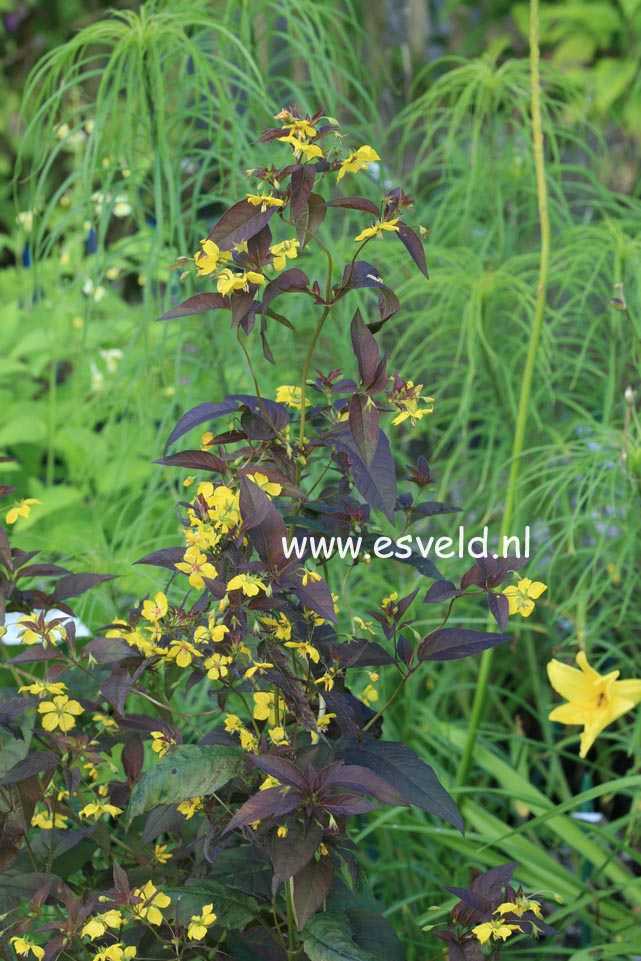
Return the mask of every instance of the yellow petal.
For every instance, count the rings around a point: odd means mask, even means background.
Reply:
[[[594,685],[591,677],[587,676],[584,672],[556,660],[551,660],[546,667],[551,686],[564,698],[569,701],[585,701],[594,696]],[[597,674],[597,679],[601,678]]]

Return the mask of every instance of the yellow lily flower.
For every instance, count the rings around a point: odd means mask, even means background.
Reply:
[[[550,661],[547,666],[549,680],[553,688],[569,702],[552,709],[548,719],[565,724],[585,726],[581,737],[579,757],[584,758],[600,733],[618,718],[632,709],[641,701],[641,679],[618,680],[620,672],[616,670],[606,675],[601,675],[589,665],[584,651],[580,651],[575,658],[580,670],[555,660]]]

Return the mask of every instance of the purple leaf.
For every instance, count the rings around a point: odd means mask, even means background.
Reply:
[[[16,581],[21,578],[26,577],[43,577],[65,575],[72,573],[67,569],[58,565],[42,563],[36,564],[28,565],[20,569],[16,576]]]
[[[178,452],[156,460],[154,463],[166,466],[182,467],[193,470],[224,474],[227,468],[224,460],[208,451],[196,450],[187,450]]]
[[[292,267],[284,271],[267,285],[263,295],[261,308],[264,312],[274,299],[282,294],[300,291],[305,291],[309,292],[309,279],[303,270],[298,268]],[[289,325],[293,330],[293,325]]]
[[[350,401],[348,423],[353,440],[366,467],[370,468],[377,449],[379,438],[379,416],[377,408],[368,396],[358,393],[353,395]]]
[[[457,628],[443,628],[427,636],[419,646],[417,653],[418,661],[443,661],[462,658],[479,653],[512,639],[502,634],[489,633]]]
[[[323,222],[326,214],[326,205],[323,197],[315,193],[311,193],[307,203],[307,210],[306,214],[302,214],[297,220],[297,235],[300,245],[301,251],[308,244],[310,240],[316,233]]]
[[[324,811],[336,817],[349,817],[368,812],[376,809],[377,805],[373,802],[347,794],[334,796],[330,801],[324,801],[322,805]]]
[[[326,207],[337,207],[360,210],[368,213],[378,218],[380,214],[379,208],[371,201],[365,198],[356,196],[357,197],[346,197],[336,198],[325,202]]]
[[[261,231],[271,218],[275,211],[276,207],[269,207],[263,212],[259,206],[252,205],[246,200],[242,200],[227,210],[208,234],[207,239],[215,242],[221,251],[231,250],[234,246],[248,240]]]
[[[362,765],[378,774],[398,791],[409,803],[441,818],[451,824],[462,832],[464,827],[460,811],[450,796],[441,785],[432,768],[425,764],[409,747],[397,742],[384,742],[369,738],[361,743],[352,738],[345,738],[339,755],[350,764]]]
[[[383,431],[379,431],[379,437],[376,451],[369,466],[364,462],[349,430],[345,428],[328,436],[327,441],[338,450],[348,454],[353,478],[357,488],[370,506],[382,511],[389,520],[393,522],[397,496],[395,467],[388,440]]]
[[[359,373],[364,386],[369,387],[375,379],[379,360],[379,350],[377,342],[364,323],[358,309],[352,319],[350,330],[352,343],[358,366]]]
[[[322,779],[323,790],[329,787],[339,787],[356,794],[365,794],[370,795],[385,804],[397,806],[407,806],[407,801],[390,783],[371,770],[361,765],[345,764],[338,761]]]
[[[139,652],[135,651],[120,637],[100,637],[92,640],[83,648],[83,655],[91,655],[94,660],[100,664],[106,664],[118,662],[123,659],[140,656]]]
[[[331,593],[325,581],[309,581],[303,586],[301,574],[296,573],[291,576],[282,579],[282,586],[290,589],[303,605],[325,619],[335,623],[337,619]]]
[[[271,859],[274,873],[272,881],[272,894],[276,894],[279,885],[299,872],[313,859],[322,838],[322,829],[318,824],[314,823],[303,825],[298,822],[288,825],[288,832],[285,838],[275,838],[271,847]]]
[[[244,529],[248,531],[251,540],[262,561],[267,564],[270,571],[275,572],[277,568],[283,568],[287,564],[283,549],[283,539],[286,538],[287,532],[283,519],[266,494],[254,483],[243,476],[241,482],[239,505]]]
[[[231,305],[230,299],[219,293],[209,292],[203,292],[193,296],[167,312],[156,320],[162,321],[187,316],[199,314],[212,310],[221,309],[229,309]]]
[[[175,564],[184,561],[185,548],[172,547],[159,550],[149,554],[135,562],[137,564],[143,564],[162,567],[175,572]]]
[[[59,759],[56,755],[49,751],[29,752],[25,758],[13,765],[0,780],[0,787],[4,787],[16,784],[20,781],[38,774],[44,771],[48,771],[57,767]]]
[[[508,599],[505,595],[501,594],[488,593],[487,597],[489,610],[496,621],[501,631],[504,631],[509,618],[509,603]]]
[[[422,273],[429,279],[424,250],[423,245],[418,235],[408,225],[401,221],[397,223],[398,229],[397,235]]]
[[[276,777],[281,783],[294,788],[303,793],[308,789],[308,783],[303,773],[294,763],[284,758],[277,757],[270,755],[253,755],[250,759],[253,764],[266,774]]]
[[[356,666],[360,667],[381,666],[394,663],[394,658],[380,645],[362,638],[356,638],[352,641],[328,645],[328,651],[330,658],[346,668]]]
[[[385,285],[376,267],[365,261],[357,261],[352,264],[347,264],[344,271],[342,279],[342,286],[345,291],[355,289],[372,287],[384,289]]]
[[[300,165],[292,172],[291,179],[290,204],[291,216],[292,221],[296,223],[302,215],[306,214],[309,197],[313,189],[316,173],[315,169],[312,165],[307,164]]]
[[[294,876],[294,905],[299,932],[303,929],[308,920],[321,907],[329,892],[334,878],[334,865],[329,857],[321,857],[318,861],[312,860]]]
[[[232,818],[224,830],[223,835],[237,827],[241,827],[252,823],[258,820],[282,816],[291,812],[301,804],[301,799],[294,791],[284,795],[283,788],[273,787],[262,791],[247,800]]]
[[[56,583],[55,588],[51,596],[55,603],[70,597],[75,597],[85,592],[98,584],[114,579],[115,575],[88,573],[83,574],[70,574],[63,577]]]
[[[461,595],[461,591],[457,589],[453,583],[443,580],[437,580],[428,590],[423,600],[423,603],[439,603],[450,600]]]
[[[193,408],[181,417],[171,433],[165,445],[165,451],[171,444],[194,428],[206,422],[236,411],[237,405],[232,397],[227,397],[221,404],[203,403]]]

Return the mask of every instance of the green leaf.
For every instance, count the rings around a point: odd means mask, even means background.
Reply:
[[[352,928],[348,918],[344,915],[325,913],[311,917],[304,929],[304,947],[310,961],[377,961],[376,956],[361,947],[353,940]]]
[[[246,755],[241,749],[222,745],[180,745],[159,761],[157,765],[143,776],[132,792],[127,814],[127,827],[134,817],[158,805],[179,803],[190,798],[211,795],[234,777],[243,773],[245,769]]]
[[[250,924],[258,913],[258,905],[253,898],[244,893],[234,891],[221,882],[210,880],[197,880],[192,883],[188,881],[184,887],[177,888],[163,887],[163,892],[171,898],[175,921],[187,927],[192,915],[201,913],[204,905],[212,903],[219,924],[228,929],[242,930]]]
[[[628,90],[636,75],[638,67],[635,61],[625,61],[615,58],[602,58],[595,66],[593,71],[595,90],[595,104],[599,113],[605,113],[618,98]]]

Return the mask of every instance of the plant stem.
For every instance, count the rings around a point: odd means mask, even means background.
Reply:
[[[501,527],[502,538],[508,534],[513,519],[515,499],[521,465],[533,378],[546,304],[547,283],[550,254],[550,224],[548,210],[541,108],[539,60],[539,0],[530,0],[530,72],[531,88],[532,144],[535,167],[540,231],[539,273],[537,286],[535,311],[521,387],[512,451],[506,498]],[[470,766],[478,729],[485,706],[494,650],[490,649],[483,653],[471,714],[467,738],[455,782],[455,787],[461,787],[465,782]]]
[[[285,882],[286,907],[287,911],[288,942],[287,961],[294,961],[298,953],[298,949],[296,927],[296,918],[293,897],[293,878],[289,878]]]

